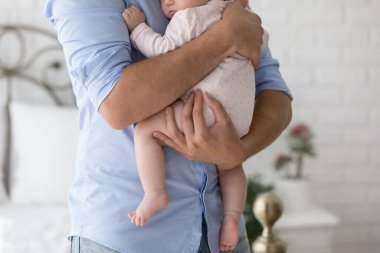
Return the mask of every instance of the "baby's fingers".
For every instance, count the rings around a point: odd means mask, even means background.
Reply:
[[[133,12],[134,11],[129,8],[125,9],[122,13],[123,17],[124,15],[128,16],[126,15],[131,15]]]
[[[142,12],[137,6],[133,5],[132,5],[128,8],[126,9],[129,10],[133,13],[136,14],[142,14]]]
[[[130,19],[132,14],[130,12],[126,11],[125,10],[122,14],[123,18],[127,21]]]
[[[140,10],[137,6],[133,5],[132,5],[128,8],[134,9],[132,10],[140,11]]]

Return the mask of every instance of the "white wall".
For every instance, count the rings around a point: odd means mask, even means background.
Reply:
[[[51,29],[48,21],[42,14],[45,1],[43,0],[0,0],[0,23],[25,24],[33,25],[37,25],[41,27]]]
[[[270,45],[273,55],[279,59],[284,77],[292,90],[295,98],[293,105],[294,113],[293,122],[303,121],[311,125],[316,137],[318,158],[306,161],[306,173],[316,183],[319,202],[341,217],[343,223],[334,233],[334,253],[377,253],[380,243],[380,86],[380,0],[257,0],[251,1],[251,7],[261,15],[265,27],[270,33]],[[46,19],[42,16],[43,0],[0,0],[0,23],[23,23],[36,25],[51,29]],[[280,138],[274,145],[246,163],[247,172],[265,171],[270,174],[273,159],[278,152],[286,147]]]
[[[303,121],[310,124],[316,136],[317,159],[307,159],[306,173],[316,184],[317,196],[320,203],[341,217],[342,225],[333,233],[334,253],[352,253],[356,252],[371,253],[378,252],[380,245],[380,0],[250,0],[251,6],[262,17],[264,26],[270,32],[270,45],[273,55],[280,60],[283,75],[294,95],[293,110],[294,114],[293,122]],[[281,138],[270,148],[251,160],[246,165],[250,173],[259,170],[271,170],[271,162],[279,150],[286,149]]]

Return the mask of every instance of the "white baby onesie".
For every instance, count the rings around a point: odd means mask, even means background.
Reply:
[[[228,57],[194,87],[181,98],[186,99],[190,91],[200,89],[207,92],[220,101],[233,122],[239,136],[241,137],[248,133],[252,118],[255,99],[255,82],[254,69],[250,59],[244,58],[236,54]],[[211,26],[221,19],[223,10],[229,2],[221,0],[211,0],[206,5],[182,10],[175,13],[168,26],[164,35],[156,33],[145,23],[138,25],[133,31],[131,35],[132,45],[147,57],[151,57],[166,53],[179,47],[199,36]],[[209,107],[205,104],[204,109],[205,120],[208,126],[212,124],[215,120],[214,115]]]

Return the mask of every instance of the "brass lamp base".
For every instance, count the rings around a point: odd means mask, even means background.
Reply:
[[[284,242],[274,236],[270,237],[270,238],[262,236],[261,236],[252,244],[252,249],[254,253],[285,253],[286,251],[286,246]]]
[[[261,236],[252,244],[252,249],[254,253],[286,253],[286,244],[274,235],[272,231],[273,226],[275,222],[279,219],[281,215],[283,210],[283,206],[281,201],[276,195],[271,192],[270,192],[259,195],[255,202],[253,207],[253,211],[256,217],[263,226],[263,232]]]

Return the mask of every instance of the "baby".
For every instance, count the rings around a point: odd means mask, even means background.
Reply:
[[[151,57],[166,53],[179,47],[199,36],[211,26],[221,19],[223,10],[229,2],[221,0],[161,0],[161,6],[164,13],[171,20],[167,28],[164,36],[156,33],[145,23],[145,15],[135,6],[131,6],[122,13],[131,34],[130,36],[133,46],[147,57]],[[210,94],[221,103],[230,117],[240,137],[248,133],[252,119],[255,97],[255,86],[254,69],[250,59],[243,58],[238,55],[234,55],[225,59],[218,67],[178,100],[171,105],[179,129],[183,131],[180,118],[184,103],[191,92],[199,89]],[[153,132],[158,131],[167,134],[165,110],[164,110],[136,124],[135,132],[135,148],[138,171],[145,194],[142,201],[134,212],[127,214],[132,223],[138,226],[143,226],[157,211],[167,206],[169,199],[165,186],[165,160],[161,144],[153,136]],[[246,199],[246,180],[242,165],[232,168],[218,168],[220,186],[222,194],[224,217],[220,237],[220,251],[231,250],[236,247],[238,239],[238,228],[241,215],[243,211]],[[205,103],[204,108],[204,115],[207,126],[213,125],[215,118],[212,111]]]

